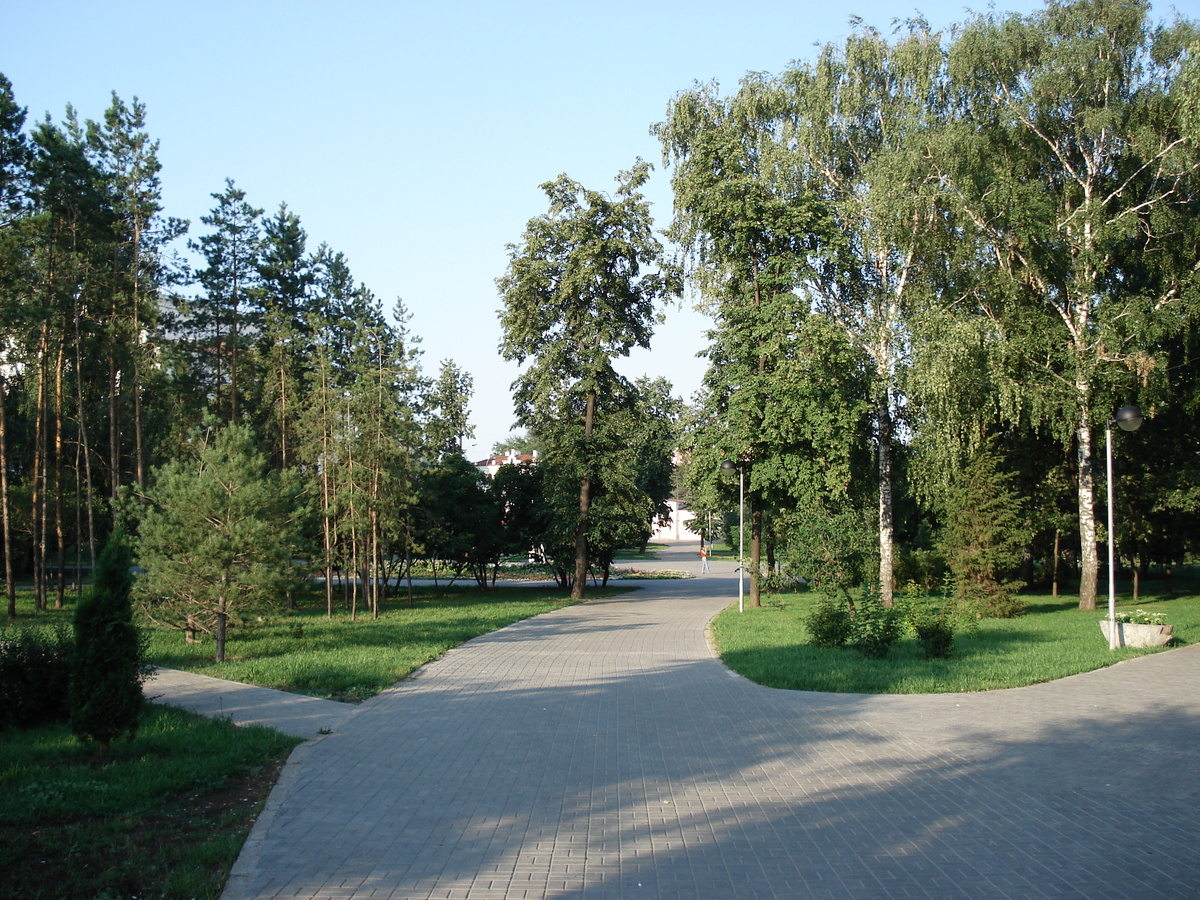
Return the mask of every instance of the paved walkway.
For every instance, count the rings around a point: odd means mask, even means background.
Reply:
[[[442,898],[452,900],[631,898],[1197,898],[1200,894],[1200,645],[1171,651],[1046,685],[987,693],[915,696],[818,694],[768,690],[733,675],[714,659],[704,639],[707,620],[737,595],[729,563],[716,563],[717,574],[686,581],[646,582],[637,593],[556,611],[474,640],[331,724],[332,733],[298,746],[233,870],[224,898]],[[681,556],[698,569],[694,545]]]

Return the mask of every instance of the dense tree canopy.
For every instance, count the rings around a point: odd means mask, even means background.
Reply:
[[[678,293],[677,279],[663,259],[661,245],[653,233],[648,204],[639,191],[649,176],[649,167],[640,161],[631,171],[621,174],[615,198],[588,189],[564,176],[542,186],[550,202],[549,212],[528,222],[521,244],[511,246],[507,273],[497,282],[504,304],[500,319],[503,332],[502,353],[506,359],[528,364],[513,386],[518,422],[546,440],[545,464],[577,486],[577,514],[569,516],[560,503],[560,518],[571,519],[575,562],[572,595],[582,597],[588,569],[589,518],[595,488],[606,481],[611,492],[618,484],[617,471],[602,464],[615,462],[623,443],[615,433],[612,413],[630,407],[635,395],[631,385],[614,370],[613,361],[636,347],[648,347],[656,315],[655,304]]]
[[[1097,562],[1093,435],[1116,407],[1134,400],[1163,413],[1195,393],[1179,377],[1196,311],[1198,269],[1196,102],[1196,27],[1187,21],[1155,26],[1146,3],[1051,1],[1041,13],[977,15],[945,37],[918,20],[900,23],[891,39],[860,23],[850,37],[776,77],[752,73],[730,97],[704,85],[676,96],[656,129],[673,172],[677,212],[672,230],[715,319],[704,399],[690,434],[692,491],[708,504],[720,457],[736,460],[748,477],[753,578],[770,568],[775,541],[801,546],[816,571],[824,517],[838,521],[863,502],[862,414],[868,415],[878,501],[878,593],[887,604],[895,583],[894,545],[930,548],[954,474],[992,436],[1000,453],[1026,465],[1024,522],[1038,510],[1041,527],[1012,526],[1016,534],[1060,534],[1062,520],[1048,487],[1075,484],[1081,608],[1094,608]],[[813,315],[839,333],[845,353],[821,373],[822,349],[803,340]],[[803,459],[847,460],[845,489],[805,482]],[[1028,450],[1052,437],[1075,456],[1073,471]],[[1125,526],[1144,532],[1152,503]],[[836,430],[820,425],[832,409],[841,413]],[[1191,472],[1185,453],[1170,470]]]

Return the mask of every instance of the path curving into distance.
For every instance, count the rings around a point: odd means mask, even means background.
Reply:
[[[639,591],[545,614],[473,640],[366,703],[329,733],[296,748],[235,866],[223,898],[399,898],[421,900],[760,898],[1194,898],[1200,892],[1200,645],[1171,651],[1045,685],[985,693],[913,696],[825,694],[769,690],[732,674],[715,658],[706,641],[706,624],[737,595],[731,563],[714,562],[715,574],[688,580],[643,582]],[[662,566],[698,570],[697,544],[663,554]]]

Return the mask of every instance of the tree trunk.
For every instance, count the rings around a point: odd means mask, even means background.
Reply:
[[[1078,510],[1081,544],[1079,610],[1095,610],[1097,605],[1097,594],[1099,561],[1096,535],[1092,440],[1089,424],[1090,403],[1084,402],[1081,406],[1077,432]]]
[[[57,570],[54,609],[60,610],[64,609],[66,547],[63,520],[63,510],[62,493],[64,444],[63,437],[63,375],[65,364],[65,345],[60,341],[56,357],[55,380],[55,422],[54,445],[54,516]]]
[[[225,661],[225,657],[227,626],[227,615],[225,611],[225,599],[222,597],[218,599],[218,609],[216,617],[215,638],[216,645],[215,654],[215,661],[220,663]]]
[[[89,564],[94,565],[97,559],[91,460],[86,424],[82,379],[82,359],[80,329],[81,312],[78,294],[75,299],[73,315],[76,399],[77,411],[77,427],[81,453],[84,462],[86,507],[88,518]]]
[[[118,396],[120,380],[118,366],[114,349],[110,349],[108,385],[109,441],[110,497],[115,504],[119,496],[120,478],[120,430]]]
[[[750,588],[746,599],[749,606],[754,607],[761,607],[761,585],[760,587],[763,518],[763,504],[759,493],[755,492],[750,494],[750,518],[751,530],[749,574],[750,578]]]
[[[140,380],[142,376],[142,369],[140,362],[143,346],[140,334],[140,326],[137,320],[135,303],[135,341],[132,376],[133,380],[134,430],[135,474],[138,490],[139,499],[145,490],[145,458],[143,444],[143,430],[141,397],[142,385]]]
[[[1059,570],[1060,548],[1061,530],[1056,528],[1054,537],[1052,571],[1052,595],[1056,600],[1059,595]]]
[[[39,611],[46,609],[45,575],[45,506],[44,502],[46,457],[45,419],[46,385],[47,323],[43,321],[40,335],[37,365],[37,381],[34,430],[34,453],[31,486],[31,526],[35,607]]]
[[[878,453],[879,539],[880,562],[879,571],[879,588],[880,602],[887,607],[893,606],[893,594],[894,568],[892,474],[891,449],[892,427],[889,393],[884,389],[878,405]]]
[[[0,371],[0,523],[2,530],[6,602],[7,606],[7,618],[11,623],[16,617],[15,588],[13,577],[11,529],[7,471],[8,467],[5,402],[7,389],[2,370]]]
[[[579,519],[575,531],[575,574],[571,589],[571,599],[580,600],[584,598],[588,560],[587,530],[591,496],[591,479],[586,474],[580,481]],[[584,426],[585,445],[591,436],[593,424],[596,396],[594,392],[589,392],[586,404]]]

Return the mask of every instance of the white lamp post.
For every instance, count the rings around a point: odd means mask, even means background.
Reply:
[[[1106,424],[1107,499],[1108,551],[1109,599],[1109,638],[1110,650],[1115,650],[1118,645],[1115,611],[1115,574],[1114,519],[1113,462],[1111,443],[1112,425],[1116,424],[1123,431],[1132,432],[1137,430],[1144,420],[1138,406],[1128,405],[1118,410],[1113,418],[1108,420]]]
[[[738,570],[739,586],[738,584],[739,612],[744,612],[744,566],[743,561],[744,555],[743,551],[744,545],[744,474],[742,469],[730,460],[726,460],[721,463],[720,469],[727,471],[737,470],[739,477],[739,549]]]

